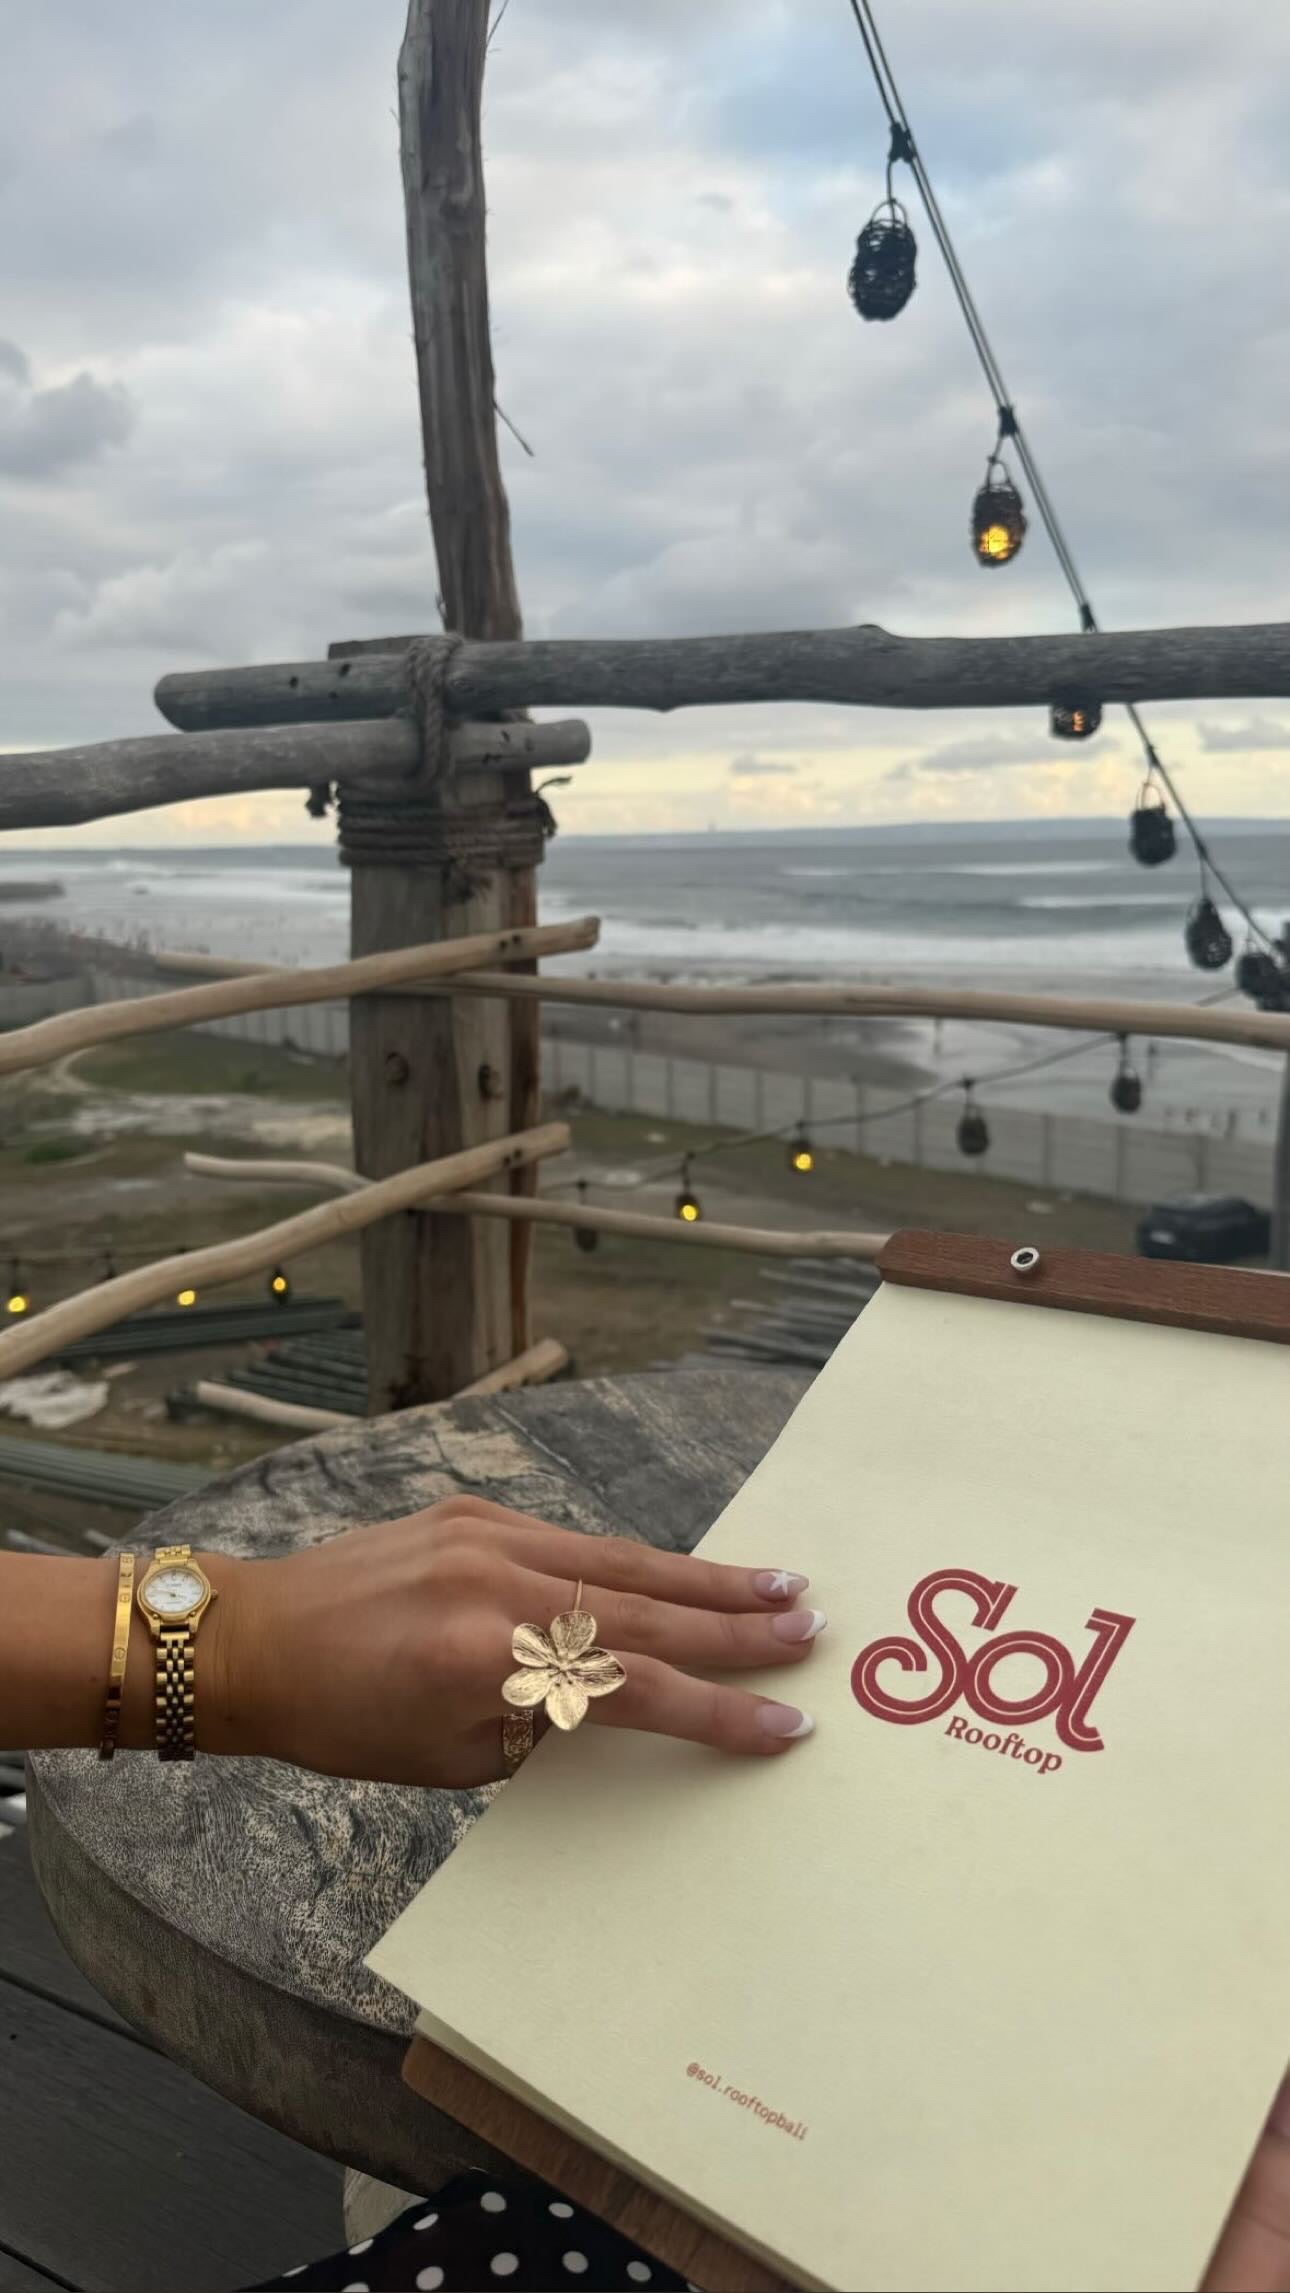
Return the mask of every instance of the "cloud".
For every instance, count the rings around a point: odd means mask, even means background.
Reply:
[[[185,663],[321,656],[331,638],[433,626],[436,577],[426,516],[405,273],[393,82],[407,0],[223,0],[215,10],[67,1],[12,11],[0,99],[0,220],[6,263],[0,370],[0,656],[7,740],[32,746],[156,729],[151,684]],[[509,9],[488,65],[485,110],[490,282],[499,397],[538,456],[502,439],[525,624],[535,636],[688,634],[877,622],[908,635],[1069,630],[1073,612],[1035,516],[1017,564],[984,577],[971,560],[966,520],[995,424],[955,303],[918,211],[919,289],[893,326],[864,326],[844,292],[856,232],[882,192],[886,139],[849,12],[737,0],[528,0]],[[1290,11],[1229,0],[1219,46],[1203,13],[1152,0],[1018,11],[1013,0],[905,0],[891,55],[964,261],[1104,625],[1134,627],[1262,619],[1290,581],[1290,437],[1282,387],[1290,282],[1279,252],[1290,170],[1279,97],[1290,65]],[[787,819],[810,799],[836,817],[991,808],[1104,805],[1113,753],[1049,743],[1041,711],[925,717],[780,705],[651,718],[592,711],[595,759],[568,805],[631,803],[639,824],[688,825],[696,798]],[[1167,762],[1189,763],[1188,800],[1260,807],[1253,739],[1213,732],[1213,705],[1148,713]],[[1197,150],[1225,198],[1196,201]],[[778,770],[732,772],[730,760],[782,758]]]
[[[778,777],[790,777],[795,775],[800,768],[796,763],[776,761],[751,753],[743,753],[732,759],[728,769],[733,778]]]
[[[1198,728],[1199,746],[1206,753],[1277,751],[1290,753],[1290,723],[1257,716],[1247,723],[1227,726],[1201,723]]]
[[[985,733],[966,736],[907,758],[890,768],[883,776],[888,784],[911,784],[920,776],[935,777],[1025,767],[1037,771],[1055,762],[1053,747],[1025,737],[1015,738],[1005,733]]]
[[[84,370],[65,383],[40,390],[31,386],[29,361],[16,343],[0,342],[0,474],[34,480],[51,477],[78,463],[92,460],[110,446],[125,444],[134,427],[137,412],[128,392],[119,384],[102,384]]]

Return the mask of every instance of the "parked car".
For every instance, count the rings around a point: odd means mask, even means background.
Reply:
[[[1268,1215],[1241,1197],[1191,1194],[1179,1196],[1149,1208],[1137,1227],[1137,1248],[1140,1255],[1207,1263],[1220,1263],[1266,1254],[1270,1246],[1271,1222]]]

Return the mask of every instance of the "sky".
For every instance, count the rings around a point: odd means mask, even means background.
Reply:
[[[329,640],[436,626],[406,292],[394,80],[405,0],[113,0],[5,0],[0,177],[0,748],[25,750],[164,729],[150,691],[169,669],[322,656]],[[968,549],[968,512],[995,430],[988,394],[919,211],[919,290],[892,325],[864,325],[844,289],[856,235],[882,192],[886,129],[846,0],[510,0],[491,48],[485,94],[490,279],[499,402],[535,451],[501,434],[525,627],[536,636],[684,634],[877,622],[909,635],[1067,630],[1074,612],[1037,520],[1013,565],[983,573]],[[1290,15],[1279,0],[1226,0],[1220,28],[1203,0],[1084,0],[1077,10],[978,0],[884,0],[890,57],[972,284],[1105,627],[1284,618],[1290,581],[1290,139],[1284,134]],[[787,706],[674,714],[595,713],[593,758],[559,800],[566,833],[1120,814],[1134,800],[1139,757],[1120,713],[1087,745],[1055,744],[1037,711],[880,712]],[[1148,712],[1161,749],[1199,812],[1263,816],[1290,812],[1290,702],[1161,706]],[[187,805],[67,834],[74,843],[327,841],[297,793]]]

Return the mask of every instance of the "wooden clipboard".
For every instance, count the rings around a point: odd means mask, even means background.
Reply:
[[[912,1230],[893,1235],[877,1263],[883,1280],[898,1285],[1290,1345],[1290,1279],[1266,1273],[1084,1252],[1068,1248]],[[709,2293],[792,2293],[785,2279],[760,2261],[424,2037],[417,2036],[405,2059],[403,2078],[416,2093]]]

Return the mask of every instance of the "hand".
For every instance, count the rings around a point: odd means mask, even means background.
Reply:
[[[627,1681],[613,1694],[593,1701],[584,1724],[645,1729],[749,1756],[778,1757],[811,1731],[801,1709],[692,1675],[799,1665],[809,1656],[824,1617],[793,1605],[806,1580],[778,1570],[735,1568],[561,1529],[474,1498],[458,1498],[403,1520],[353,1530],[281,1560],[236,1561],[201,1555],[218,1592],[198,1644],[198,1739],[201,1749],[270,1756],[335,1775],[464,1788],[504,1774],[501,1752],[502,1683],[516,1668],[510,1638],[522,1621],[543,1626],[573,1606],[575,1579],[584,1579],[583,1606],[596,1618],[598,1643],[621,1658]]]
[[[1282,2084],[1202,2283],[1202,2293],[1290,2293],[1290,2080]]]

